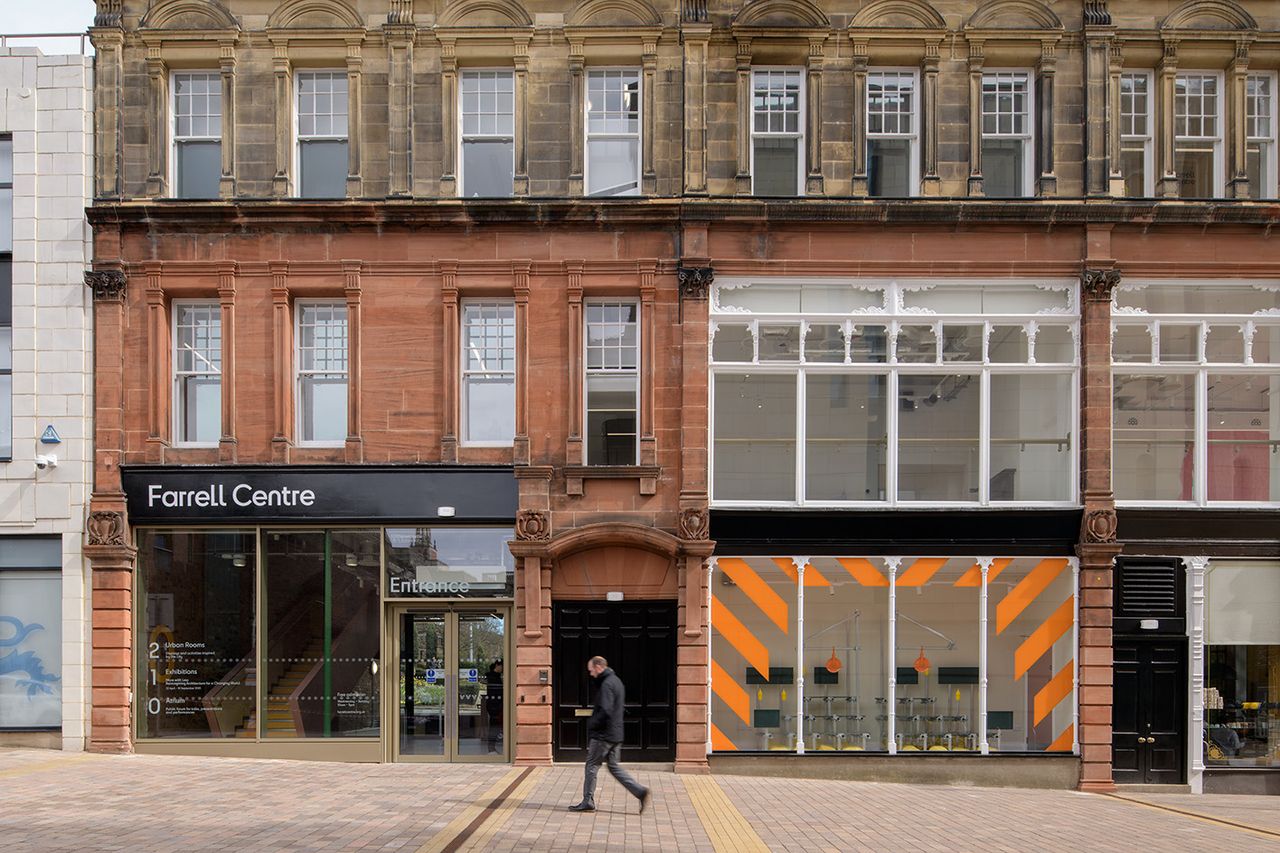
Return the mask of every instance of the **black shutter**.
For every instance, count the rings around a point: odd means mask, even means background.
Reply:
[[[1179,559],[1121,558],[1116,561],[1114,611],[1116,633],[1185,633],[1185,593],[1183,564]],[[1156,627],[1149,627],[1154,619]]]

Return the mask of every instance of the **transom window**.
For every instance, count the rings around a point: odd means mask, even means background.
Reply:
[[[514,74],[507,70],[469,70],[462,72],[460,84],[461,119],[460,195],[464,197],[511,197],[514,189]]]
[[[1272,401],[1280,391],[1280,282],[1255,283],[1234,281],[1199,282],[1138,281],[1122,283],[1113,300],[1113,485],[1117,500],[1134,504],[1274,503],[1280,500],[1280,405]]]
[[[1030,89],[1030,74],[1026,72],[993,72],[982,75],[982,141],[981,162],[984,194],[989,197],[1017,197],[1029,195],[1032,182],[1032,95]]]
[[[341,444],[347,435],[348,355],[348,314],[346,304],[338,302],[306,302],[297,304],[297,389],[298,435],[300,443]]]
[[[173,145],[172,163],[174,195],[180,198],[214,198],[218,196],[221,171],[221,123],[222,115],[221,78],[219,72],[181,72],[172,75]]]
[[[1152,167],[1153,143],[1151,112],[1151,94],[1152,78],[1150,72],[1133,72],[1120,75],[1120,159],[1119,170],[1125,181],[1124,195],[1130,197],[1151,197],[1154,193],[1154,175]]]
[[[297,119],[299,196],[315,198],[340,198],[345,196],[348,164],[348,82],[346,73],[341,71],[300,72],[297,76]]]
[[[590,70],[587,76],[587,101],[585,181],[588,195],[610,196],[619,195],[637,195],[640,191],[640,140],[641,126],[640,75],[638,69]]]
[[[753,71],[752,136],[752,160],[751,165],[753,194],[760,196],[798,196],[801,190],[804,164],[804,100],[803,93],[804,71],[799,69],[767,69]]]
[[[868,189],[872,197],[905,197],[915,195],[918,184],[917,77],[914,71],[877,71],[869,74],[867,80],[867,109],[866,122]]]
[[[719,281],[713,291],[711,332],[712,498],[717,505],[1069,504],[1075,500],[1077,317],[1075,282],[935,280],[804,280],[755,279]]]
[[[221,356],[222,352],[221,307],[215,302],[174,302],[173,310],[174,441],[183,444],[215,444],[221,436]]]
[[[510,300],[466,301],[462,307],[463,374],[462,381],[463,441],[470,444],[507,446],[512,443],[515,432],[515,306]]]
[[[1219,117],[1221,113],[1219,102],[1220,76],[1216,74],[1177,74],[1175,81],[1174,129],[1175,168],[1179,183],[1179,196],[1187,198],[1208,198],[1222,195],[1223,180],[1221,151],[1222,133]]]
[[[1276,134],[1275,95],[1276,77],[1272,74],[1250,74],[1246,82],[1246,170],[1249,180],[1249,198],[1274,198],[1277,194]]]
[[[628,301],[598,301],[585,305],[585,333],[584,337],[586,378],[586,457],[588,465],[635,465],[638,459],[639,339],[638,304]]]

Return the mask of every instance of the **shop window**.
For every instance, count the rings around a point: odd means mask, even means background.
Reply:
[[[11,136],[0,135],[0,461],[12,458],[13,427],[12,422],[12,281],[13,187],[13,149]]]
[[[460,76],[461,156],[460,195],[465,198],[491,198],[512,196],[514,187],[514,75],[512,71],[494,70],[466,70]]]
[[[588,465],[635,465],[638,461],[639,334],[638,306],[635,302],[588,302],[585,311],[585,415]]]
[[[1206,575],[1206,613],[1205,731],[1204,742],[1206,767],[1280,767],[1280,621],[1274,617],[1280,609],[1280,566],[1274,563],[1212,560]]]
[[[462,379],[463,441],[468,444],[510,446],[515,433],[515,307],[512,301],[466,301],[462,307],[463,338]]]
[[[1180,198],[1210,198],[1222,196],[1222,131],[1219,93],[1221,85],[1220,74],[1178,74],[1175,80],[1174,131],[1174,167],[1178,177]]]
[[[803,71],[799,69],[771,69],[752,71],[753,92],[751,146],[752,193],[757,196],[796,196],[801,194],[805,151]]]
[[[205,199],[218,197],[221,166],[222,83],[219,72],[181,72],[172,75],[173,157],[174,196],[180,198]]]
[[[1071,503],[1076,493],[1074,439],[1077,348],[1073,286],[919,281],[820,283],[719,282],[712,301],[712,494],[716,504],[842,505]]]
[[[872,197],[909,197],[917,194],[919,153],[917,79],[916,72],[879,71],[868,74],[866,120],[868,188]]]
[[[379,620],[380,530],[342,530],[336,531],[263,532],[266,655],[259,679],[265,716],[261,734],[267,738],[379,737],[379,681],[377,665],[380,645]]]
[[[407,528],[385,529],[385,548],[387,571],[387,598],[463,599],[468,598],[510,598],[514,592],[514,561],[507,544],[513,534],[510,528],[459,527]]]
[[[144,634],[135,642],[139,657],[138,696],[138,736],[153,738],[220,738],[253,737],[259,730],[254,689],[257,670],[255,655],[255,534],[251,531],[190,532],[166,530],[141,530],[138,534],[138,602],[143,611]]]
[[[1025,197],[1031,194],[1033,175],[1032,142],[1033,138],[1031,78],[1028,72],[990,72],[982,76],[982,134],[981,165],[984,195],[993,198]]]
[[[641,83],[639,69],[590,70],[587,75],[586,155],[585,176],[587,195],[596,196],[639,195],[640,188]]]
[[[1275,198],[1277,193],[1276,116],[1276,103],[1275,92],[1277,77],[1273,74],[1249,74],[1246,83],[1246,114],[1245,118],[1246,152],[1245,171],[1249,177],[1249,198]]]
[[[1128,197],[1149,197],[1154,195],[1153,143],[1152,118],[1152,76],[1150,72],[1131,72],[1122,74],[1120,80],[1120,156],[1119,171],[1124,181],[1124,195]]]
[[[1274,320],[1280,297],[1269,284],[1125,282],[1116,295],[1113,316],[1113,479],[1117,500],[1135,503],[1280,503],[1280,425],[1270,399],[1280,391],[1280,374],[1271,362],[1272,342],[1280,339],[1280,324]]]
[[[338,444],[345,440],[347,433],[348,361],[348,316],[345,304],[330,302],[298,302],[296,340],[298,432],[299,442],[306,444]]]
[[[173,321],[174,441],[179,444],[216,444],[221,435],[221,357],[222,353],[221,308],[217,303],[175,301],[172,306]]]
[[[61,540],[57,537],[0,537],[0,647],[4,647],[9,677],[0,678],[0,729],[56,729],[62,725],[62,651]]]
[[[1075,751],[1075,563],[1068,558],[918,556],[862,557],[719,556],[714,559],[711,588],[711,747],[715,752],[750,751],[820,752],[825,751],[936,752],[1071,752]]]
[[[298,196],[308,198],[345,198],[348,166],[348,81],[346,71],[309,71],[297,73],[296,99],[298,186]]]

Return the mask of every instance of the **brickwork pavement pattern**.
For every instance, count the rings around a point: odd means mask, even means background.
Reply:
[[[1280,850],[1280,799],[1261,797],[1146,797],[1147,803],[1068,791],[994,789],[723,776],[680,776],[657,768],[635,767],[636,777],[655,791],[651,806],[641,817],[636,801],[607,776],[600,780],[596,813],[581,815],[564,810],[580,796],[581,767],[523,768],[487,765],[371,765],[163,756],[111,756],[0,749],[0,846],[6,851],[286,851],[389,850],[422,852],[475,850],[522,851],[596,850],[731,853],[765,849],[779,851],[1129,851],[1139,848],[1172,851]],[[1155,808],[1157,804],[1202,815],[1198,816]],[[1215,817],[1252,827],[1216,822]]]

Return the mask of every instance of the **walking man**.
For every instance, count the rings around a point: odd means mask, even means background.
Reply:
[[[640,801],[639,811],[643,814],[650,797],[650,790],[640,784],[620,766],[619,761],[623,736],[623,719],[625,695],[624,685],[602,656],[594,656],[587,662],[587,671],[596,683],[597,689],[594,707],[588,726],[589,743],[585,767],[583,795],[582,801],[569,807],[569,811],[586,812],[595,811],[594,796],[600,763],[605,763],[612,776]]]

